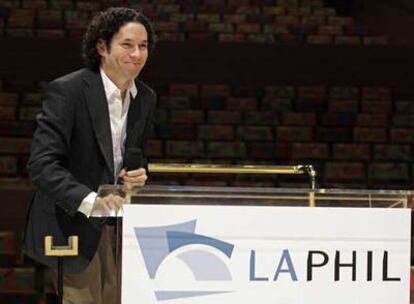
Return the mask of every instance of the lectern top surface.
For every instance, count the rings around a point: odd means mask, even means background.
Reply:
[[[126,204],[167,205],[218,205],[253,206],[281,206],[338,207],[381,208],[405,208],[413,206],[413,192],[402,190],[376,190],[332,189],[318,189],[314,190],[303,188],[264,188],[220,187],[180,186],[149,185],[127,190],[121,185],[101,185],[98,191],[98,197],[94,205],[91,216],[104,217],[122,216],[122,208],[118,208],[107,210],[109,208],[102,208],[102,202],[114,200],[115,196]]]
[[[244,205],[306,206],[317,206],[354,207],[408,207],[409,203],[412,198],[413,192],[402,190],[372,190],[350,189],[320,189],[314,190],[303,188],[263,188],[219,187],[181,186],[171,186],[153,185],[135,189],[132,195],[132,203],[141,203],[158,204],[162,203],[173,204],[194,204],[231,205],[235,204]]]
[[[321,188],[313,190],[306,188],[281,188],[259,187],[227,187],[205,186],[198,186],[154,185],[150,185],[135,189],[137,194],[140,192],[172,192],[195,193],[209,193],[213,192],[218,193],[296,193],[300,194],[312,192],[320,194],[342,194],[346,195],[353,194],[361,194],[382,195],[386,196],[393,195],[413,195],[414,191],[404,190],[396,190],[378,189],[374,190],[364,189],[329,189]]]

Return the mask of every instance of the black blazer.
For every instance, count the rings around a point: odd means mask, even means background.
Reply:
[[[81,69],[51,82],[46,89],[41,113],[37,116],[37,125],[32,141],[30,158],[28,164],[29,175],[37,189],[31,202],[25,229],[24,248],[25,253],[39,262],[49,266],[57,266],[57,259],[44,256],[44,236],[49,235],[55,236],[54,244],[66,244],[68,235],[78,235],[80,256],[65,258],[65,270],[72,272],[82,271],[88,264],[96,251],[100,237],[102,225],[99,219],[87,218],[77,210],[83,199],[92,191],[97,191],[99,184],[114,183],[114,167],[108,105],[100,73],[87,69]],[[155,107],[156,96],[153,90],[140,81],[136,79],[137,97],[131,100],[128,113],[126,147],[143,148],[152,124]]]

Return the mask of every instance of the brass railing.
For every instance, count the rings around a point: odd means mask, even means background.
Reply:
[[[274,175],[283,174],[289,174],[293,175],[302,174],[308,174],[310,181],[310,186],[312,190],[316,190],[316,172],[311,165],[281,166],[271,165],[237,165],[215,164],[188,164],[172,163],[168,164],[156,163],[150,163],[147,170],[151,173],[192,173],[201,174],[199,173],[208,174],[270,174]],[[309,205],[314,206],[315,204],[314,191],[309,191]]]

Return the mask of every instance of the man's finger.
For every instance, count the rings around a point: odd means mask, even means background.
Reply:
[[[124,183],[140,183],[144,182],[149,178],[145,175],[140,175],[142,176],[137,176],[133,177],[125,176],[123,179]]]
[[[120,178],[124,177],[126,175],[127,171],[123,168],[123,170],[122,168],[118,176]]]
[[[144,175],[146,174],[146,170],[144,168],[141,168],[137,169],[129,171],[126,172],[126,176],[132,177]]]
[[[96,202],[94,208],[99,211],[103,213],[105,215],[109,215],[110,213],[111,208],[108,205],[108,203],[106,199],[104,198],[99,198]]]
[[[130,183],[128,182],[124,183],[124,188],[125,186],[126,190],[130,190],[134,188],[135,187],[140,187],[145,185],[145,181],[141,181],[143,182],[138,182]]]
[[[124,202],[124,198],[120,197],[122,196],[116,195],[111,194],[105,197],[100,200],[104,208],[110,210],[117,209],[121,208]]]

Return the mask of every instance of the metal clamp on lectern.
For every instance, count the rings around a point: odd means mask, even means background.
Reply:
[[[59,246],[54,246],[53,243],[53,237],[51,236],[46,236],[44,239],[45,256],[50,256],[60,257],[71,256],[77,256],[78,254],[78,236],[69,236],[67,245]]]
[[[309,206],[315,206],[315,195],[314,190],[316,190],[317,186],[316,178],[317,174],[312,165],[281,166],[269,165],[232,165],[210,164],[184,164],[174,163],[170,164],[150,163],[148,166],[148,171],[152,173],[194,173],[217,174],[275,174],[273,175],[282,174],[308,174],[310,181],[310,187],[312,191],[309,194]]]
[[[295,167],[297,167],[297,170],[299,170],[303,173],[304,173],[308,174],[310,181],[311,189],[313,190],[317,189],[317,180],[316,182],[317,173],[314,169],[312,165],[299,165]]]
[[[53,236],[46,236],[44,239],[44,247],[46,256],[57,257],[58,261],[58,303],[61,304],[63,303],[63,257],[71,257],[79,255],[79,241],[78,236],[68,236],[68,245],[58,246],[53,246]]]

